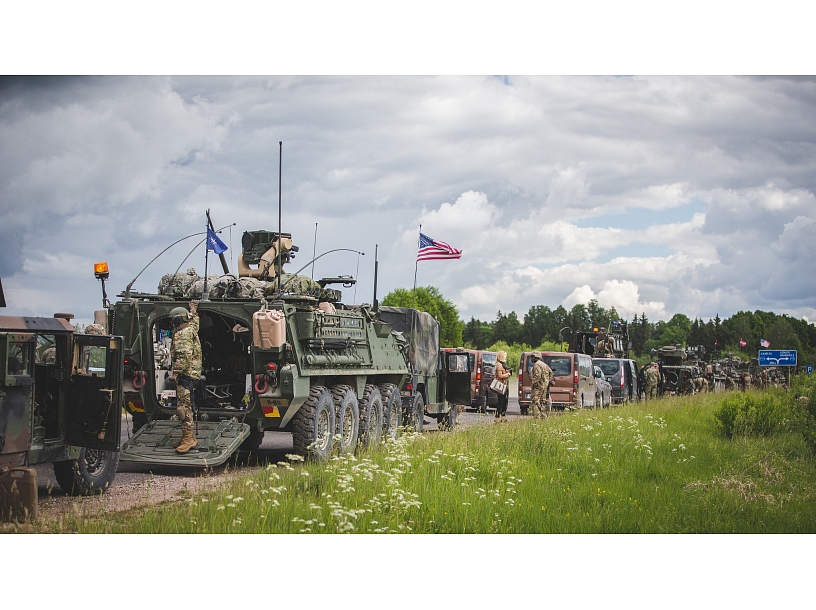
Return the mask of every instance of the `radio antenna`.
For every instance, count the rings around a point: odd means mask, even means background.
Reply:
[[[282,216],[281,212],[282,186],[282,141],[279,141],[279,208],[278,212],[279,220],[278,243],[277,247],[278,269],[278,298],[280,298],[281,292],[282,269],[281,257],[282,227]]]

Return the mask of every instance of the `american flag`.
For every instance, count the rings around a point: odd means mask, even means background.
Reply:
[[[770,343],[768,340],[762,339],[761,338],[760,343],[761,347],[765,348],[769,348],[770,347]]]
[[[461,257],[462,251],[454,248],[444,242],[436,241],[420,232],[420,242],[416,261],[431,260],[458,259]]]

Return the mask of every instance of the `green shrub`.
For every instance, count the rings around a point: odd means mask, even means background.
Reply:
[[[736,436],[768,436],[774,433],[793,430],[799,427],[800,417],[789,396],[785,392],[778,390],[770,390],[761,393],[751,392],[747,393],[735,392],[731,393],[723,399],[720,407],[715,411],[714,416],[722,432],[729,438]]]
[[[816,375],[807,375],[801,374],[792,378],[791,383],[791,392],[804,440],[812,452],[816,453]],[[807,400],[803,400],[806,396]]]

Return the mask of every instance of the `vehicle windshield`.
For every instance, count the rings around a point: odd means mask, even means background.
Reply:
[[[545,355],[541,359],[553,370],[554,376],[570,376],[572,372],[571,369],[572,356],[549,356]]]
[[[605,376],[612,376],[618,374],[620,371],[620,365],[618,361],[614,360],[609,360],[593,359],[593,365],[600,367],[602,371]]]

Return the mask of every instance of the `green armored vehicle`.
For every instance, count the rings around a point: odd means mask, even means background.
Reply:
[[[688,354],[681,345],[671,345],[651,350],[652,357],[657,358],[662,380],[662,394],[694,394],[694,388],[695,366],[687,362]]]
[[[57,482],[64,491],[73,495],[105,492],[112,483],[117,469],[121,427],[123,351],[121,337],[77,334],[70,322],[72,314],[56,313],[53,318],[13,316],[0,316],[0,471],[53,462]]]
[[[339,283],[350,285],[356,280],[348,277],[322,279],[316,282],[305,276],[285,274],[277,260],[287,263],[296,249],[289,234],[257,231],[244,233],[237,276],[229,274],[207,278],[208,290],[192,270],[163,277],[158,295],[126,291],[109,310],[110,331],[125,337],[125,405],[140,429],[122,448],[121,461],[211,467],[225,462],[237,449],[257,450],[267,431],[292,432],[295,452],[314,459],[327,459],[334,451],[349,452],[379,443],[385,434],[395,435],[402,420],[403,394],[412,374],[406,359],[410,343],[369,305],[352,306],[339,303],[341,292],[327,287]],[[177,454],[172,443],[181,437],[180,422],[175,419],[176,401],[170,349],[172,340],[171,311],[198,297],[199,334],[202,350],[202,380],[193,392],[194,431],[199,446],[183,454]]]

